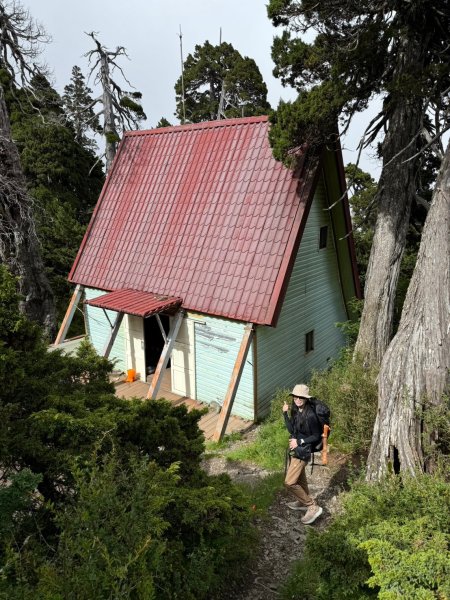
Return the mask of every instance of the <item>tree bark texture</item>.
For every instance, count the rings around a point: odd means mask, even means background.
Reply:
[[[107,173],[111,166],[117,151],[119,137],[116,126],[116,121],[113,103],[113,95],[110,78],[109,66],[107,54],[101,49],[101,69],[100,80],[103,92],[102,98],[104,121],[104,133],[106,141],[105,146],[105,168]]]
[[[414,473],[419,469],[427,470],[427,460],[422,451],[423,425],[421,415],[429,403],[436,405],[441,403],[443,395],[449,388],[450,357],[450,147],[449,143],[439,174],[431,205],[424,228],[416,265],[406,296],[399,328],[383,358],[379,375],[379,406],[368,461],[367,480],[379,480],[388,470],[394,460],[399,470]]]
[[[11,138],[9,117],[1,85],[0,88],[0,246],[0,259],[19,280],[19,291],[23,298],[20,303],[20,309],[31,319],[43,325],[48,335],[53,339],[56,327],[55,305],[53,295],[45,273],[33,220],[31,200],[28,195],[17,148]]]
[[[388,129],[382,145],[383,167],[377,193],[378,214],[368,267],[365,288],[365,300],[355,352],[370,364],[380,364],[392,335],[395,296],[410,217],[411,205],[416,189],[415,176],[417,160],[407,160],[416,154],[418,146],[417,141],[412,142],[421,128],[422,112],[422,100],[417,97],[406,97],[400,93],[399,97],[393,100],[394,106],[390,115]],[[420,44],[408,40],[403,43],[403,50],[399,51],[395,79],[399,80],[405,73],[409,74],[420,68],[423,61],[420,55]]]

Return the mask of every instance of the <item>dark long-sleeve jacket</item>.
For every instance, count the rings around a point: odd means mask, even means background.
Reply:
[[[320,424],[314,410],[307,401],[302,411],[299,411],[294,404],[291,412],[292,416],[290,417],[288,412],[284,412],[284,418],[286,427],[289,432],[290,436],[295,438],[300,446],[300,440],[303,439],[304,443],[314,446],[320,442],[322,437],[322,432]]]

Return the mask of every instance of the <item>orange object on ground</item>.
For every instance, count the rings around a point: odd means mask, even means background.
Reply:
[[[129,382],[130,383],[135,381],[136,377],[136,373],[135,369],[130,369],[128,370],[127,371],[127,376],[125,380],[125,382]]]

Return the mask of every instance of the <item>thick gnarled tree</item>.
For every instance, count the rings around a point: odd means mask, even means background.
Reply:
[[[423,442],[436,442],[434,431],[424,431],[423,420],[424,409],[441,404],[450,383],[450,208],[450,146],[449,142],[436,185],[431,205],[424,228],[416,265],[407,293],[398,330],[384,355],[379,376],[379,407],[368,460],[367,475],[368,480],[378,480],[387,472],[390,463],[393,470],[413,472],[432,468],[423,452]],[[424,434],[429,440],[423,439]]]
[[[9,116],[5,100],[5,86],[14,87],[18,82],[24,87],[39,70],[35,62],[39,54],[40,43],[46,40],[45,32],[33,21],[27,11],[17,2],[0,2],[0,174],[0,259],[18,278],[20,292],[22,297],[21,308],[30,318],[42,324],[51,338],[55,330],[55,312],[53,296],[44,269],[33,218],[32,204],[27,189],[17,148],[12,139]]]

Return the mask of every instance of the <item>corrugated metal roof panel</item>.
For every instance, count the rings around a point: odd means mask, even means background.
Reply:
[[[183,298],[183,306],[190,310],[264,324],[273,324],[285,275],[288,270],[285,254],[297,246],[301,219],[312,188],[302,180],[305,168],[299,177],[274,159],[268,144],[268,117],[252,117],[126,133],[106,182],[92,219],[69,277],[71,281],[94,288],[108,290],[129,289]]]
[[[171,312],[180,306],[182,302],[181,298],[164,296],[147,292],[128,289],[120,289],[86,301],[86,304],[97,307],[118,312],[140,316],[145,318],[160,312]]]

